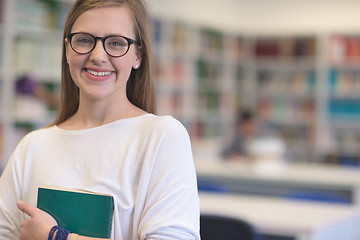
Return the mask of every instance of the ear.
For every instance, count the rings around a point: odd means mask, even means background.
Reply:
[[[133,66],[134,69],[138,69],[140,67],[142,60],[142,54],[143,52],[141,48],[142,47],[138,47],[135,55]]]
[[[67,38],[64,39],[65,45],[66,55],[66,59],[68,59],[68,57],[70,49],[70,45],[67,39]]]

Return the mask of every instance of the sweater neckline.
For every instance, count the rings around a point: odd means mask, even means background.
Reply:
[[[120,123],[124,123],[128,122],[139,121],[150,116],[154,116],[154,115],[150,113],[145,113],[147,114],[140,115],[138,116],[121,119],[116,120],[99,126],[83,129],[65,129],[61,128],[57,125],[54,125],[53,128],[57,131],[63,132],[66,133],[79,133],[84,132],[82,133],[89,132],[90,132],[105,128],[110,127],[114,125],[118,125]]]

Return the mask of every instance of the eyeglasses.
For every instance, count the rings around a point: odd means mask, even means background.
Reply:
[[[125,55],[129,50],[131,44],[138,44],[135,40],[122,36],[117,36],[97,37],[92,35],[88,33],[76,32],[78,33],[72,33],[67,36],[71,47],[76,53],[81,54],[87,54],[94,50],[95,46],[96,46],[97,40],[101,40],[103,44],[104,49],[107,54],[113,57],[121,57]]]

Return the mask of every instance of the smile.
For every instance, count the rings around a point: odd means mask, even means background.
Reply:
[[[86,70],[87,72],[92,75],[97,76],[107,76],[111,74],[113,72],[99,72],[87,69]]]

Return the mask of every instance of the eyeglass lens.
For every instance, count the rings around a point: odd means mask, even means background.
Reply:
[[[128,42],[124,37],[118,36],[111,36],[104,39],[104,46],[105,50],[109,55],[113,56],[118,57],[122,56],[127,53],[129,47],[129,43]],[[96,38],[93,36],[89,34],[83,33],[76,33],[78,34],[74,34],[71,40],[71,44],[73,49],[78,53],[82,54],[86,54],[92,51],[94,48],[96,44]]]

